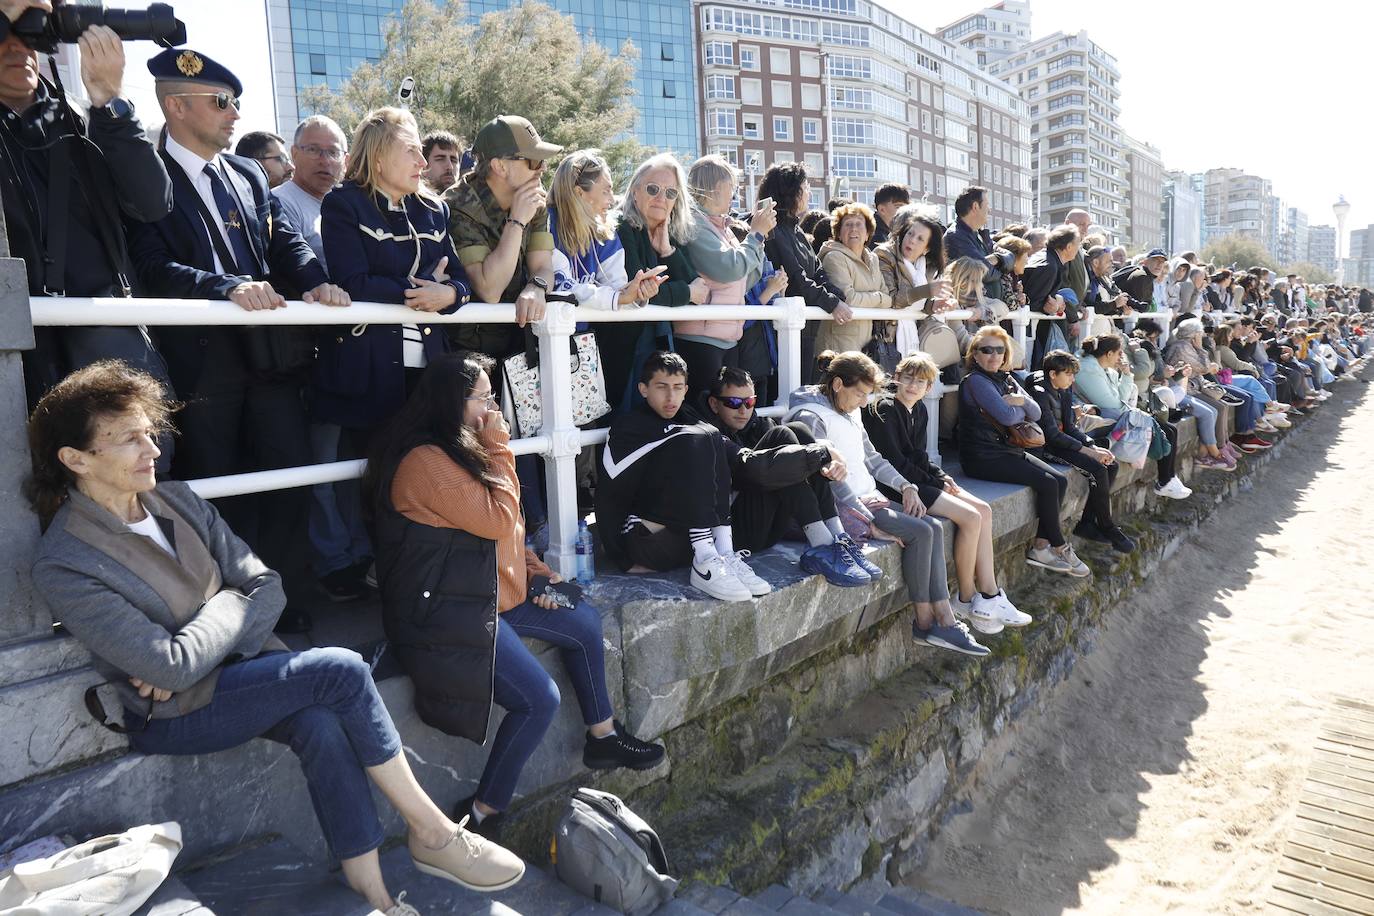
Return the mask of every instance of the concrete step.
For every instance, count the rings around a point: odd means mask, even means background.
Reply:
[[[839,911],[801,896],[796,896],[782,905],[777,912],[786,916],[838,916]]]
[[[781,885],[774,884],[768,887],[749,899],[769,910],[776,911],[780,910],[783,905],[796,896],[791,890]]]
[[[879,900],[880,905],[904,916],[986,916],[979,911],[944,900],[922,891],[904,886],[893,887],[889,893]]]
[[[840,891],[835,888],[826,888],[812,896],[812,901],[826,906],[847,916],[898,916],[891,910],[883,907],[876,903],[866,899],[857,893]]]
[[[725,887],[694,882],[679,888],[675,899],[682,900],[713,914],[721,914],[732,904],[741,899],[739,894]]]
[[[684,898],[676,897],[654,911],[653,916],[712,916],[713,911],[704,908]]]
[[[216,916],[213,912],[204,906],[199,899],[175,874],[167,878],[153,895],[140,909],[135,912],[134,916]]]
[[[746,897],[741,897],[721,911],[721,916],[772,916],[776,911],[771,910],[758,903]]]
[[[214,859],[179,876],[184,884],[214,916],[380,916],[377,911],[344,884],[341,876],[322,863],[310,861],[306,854],[286,840],[277,839]],[[393,893],[403,888],[393,886]]]

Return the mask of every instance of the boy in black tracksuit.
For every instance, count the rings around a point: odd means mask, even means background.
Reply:
[[[1039,450],[1042,460],[1076,467],[1088,478],[1090,489],[1083,515],[1072,533],[1085,539],[1109,543],[1119,552],[1130,554],[1137,546],[1113,521],[1109,494],[1120,468],[1112,458],[1103,464],[1097,457],[1103,450],[1087,434],[1077,427],[1072,400],[1072,383],[1078,367],[1077,359],[1061,350],[1046,356],[1043,369],[1034,372],[1027,378],[1026,389],[1035,399],[1041,410],[1041,424],[1046,444]],[[1052,381],[1051,374],[1067,381],[1067,386],[1061,388]]]

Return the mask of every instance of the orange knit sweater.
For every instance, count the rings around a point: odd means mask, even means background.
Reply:
[[[421,446],[410,451],[400,463],[391,487],[391,499],[396,510],[413,522],[434,527],[459,529],[496,542],[498,570],[498,612],[504,612],[527,600],[529,578],[536,575],[551,576],[552,570],[524,547],[524,528],[514,456],[509,447],[509,433],[488,427],[477,435],[493,461],[493,468],[502,481],[490,490],[463,468],[457,465],[438,446]]]

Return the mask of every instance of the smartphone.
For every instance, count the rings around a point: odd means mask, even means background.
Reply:
[[[534,576],[530,584],[529,597],[533,598],[543,596],[551,598],[558,606],[570,609],[575,607],[583,598],[583,590],[576,582],[562,581],[553,584],[547,576]]]
[[[413,76],[407,76],[402,79],[397,91],[397,100],[404,106],[408,106],[414,97],[415,91],[416,81]]]
[[[765,197],[758,200],[756,209],[761,211],[767,208],[775,207],[774,200],[770,197]]]

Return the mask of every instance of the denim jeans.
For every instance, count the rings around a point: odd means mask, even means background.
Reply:
[[[1201,398],[1190,395],[1183,395],[1179,401],[1179,407],[1189,407],[1196,421],[1196,427],[1199,438],[1204,445],[1213,447],[1217,446],[1217,411],[1211,404]],[[1176,394],[1182,394],[1183,388],[1175,387]]]
[[[1267,404],[1274,398],[1266,384],[1267,380],[1260,380],[1250,376],[1237,373],[1233,375],[1231,384],[1235,387],[1242,389],[1248,393],[1261,405]]]
[[[209,705],[181,717],[151,720],[146,729],[130,735],[134,747],[145,754],[198,755],[230,749],[259,736],[288,745],[301,762],[315,811],[332,854],[340,860],[356,857],[379,847],[384,839],[365,768],[382,764],[402,753],[401,741],[374,684],[369,666],[357,652],[339,648],[317,648],[297,653],[275,652],[224,667]]]
[[[373,556],[370,540],[361,516],[360,489],[358,480],[312,486],[308,523],[308,533],[313,555],[312,567],[317,577],[347,568]],[[334,462],[344,455],[348,457],[360,457],[341,447],[342,428],[338,424],[312,423],[308,429],[313,460],[318,463]]]
[[[508,808],[523,768],[543,738],[560,704],[559,688],[520,639],[527,636],[557,645],[578,699],[583,721],[588,726],[610,719],[613,715],[605,680],[603,635],[599,610],[582,601],[573,609],[546,610],[528,601],[498,616],[494,686],[494,702],[506,710],[476,792],[477,799],[500,812]]]
[[[1263,412],[1263,406],[1249,391],[1233,384],[1221,386],[1229,395],[1243,402],[1234,408],[1235,426],[1236,431],[1254,432],[1256,423]]]

